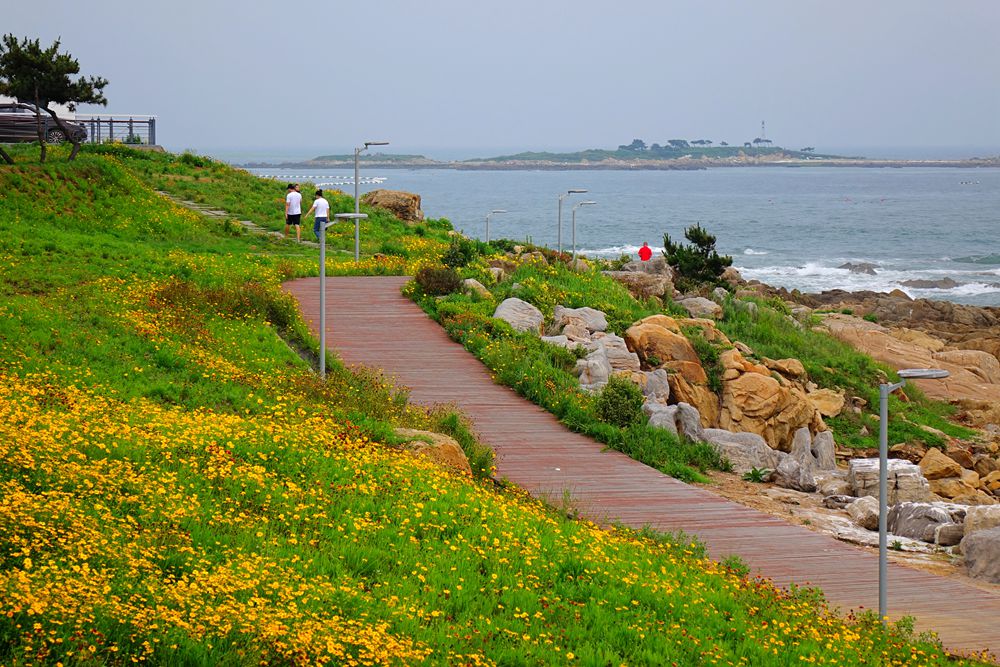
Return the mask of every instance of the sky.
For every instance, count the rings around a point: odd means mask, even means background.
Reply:
[[[169,2],[32,0],[0,0],[0,32],[41,39],[46,45],[56,38],[80,61],[83,74],[108,78],[106,113],[156,114],[158,139],[166,148],[236,156],[306,157],[349,152],[366,140],[389,140],[388,153],[422,153],[435,158],[477,157],[531,150],[613,148],[639,137],[650,143],[679,138],[743,143],[761,135],[761,122],[766,120],[766,137],[787,148],[856,149],[977,155],[1000,153],[1000,52],[996,47],[1000,10],[998,0],[837,0],[596,1],[592,0],[407,0],[256,2],[173,0]]]

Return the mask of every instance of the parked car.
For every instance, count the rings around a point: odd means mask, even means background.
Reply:
[[[1,103],[0,108],[0,143],[7,143],[33,141],[38,140],[36,109],[34,105],[23,103]],[[60,143],[67,139],[65,133],[47,112],[43,111],[41,115],[44,136],[49,143]],[[87,139],[87,131],[84,125],[72,121],[62,120],[73,134],[73,138],[83,141]]]

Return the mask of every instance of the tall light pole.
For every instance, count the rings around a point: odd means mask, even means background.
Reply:
[[[884,626],[887,622],[887,526],[888,494],[887,484],[888,474],[888,397],[891,393],[904,386],[906,379],[941,379],[949,376],[949,371],[941,369],[902,369],[897,372],[901,382],[892,384],[884,383],[880,385],[879,472],[879,615]]]
[[[335,215],[335,221],[328,222],[321,227],[320,234],[320,253],[319,257],[320,269],[320,342],[319,365],[321,378],[326,378],[325,354],[326,350],[326,277],[325,270],[326,248],[326,229],[332,225],[338,219],[349,219],[354,218],[356,224],[359,219],[367,218],[367,214],[340,213]]]
[[[588,200],[581,202],[574,205],[572,209],[572,242],[573,250],[571,267],[575,270],[576,266],[577,253],[576,250],[576,235],[575,214],[577,209],[582,206],[591,205],[596,205],[597,201]]]
[[[558,196],[558,216],[557,239],[558,252],[561,254],[562,250],[561,237],[561,212],[563,200],[570,195],[575,194],[586,193],[587,189],[569,189],[567,192]]]
[[[501,209],[495,209],[486,215],[486,237],[485,242],[488,244],[490,241],[490,221],[491,217],[495,214],[501,213],[505,213],[508,211]]]
[[[366,150],[371,146],[377,146],[388,145],[388,141],[365,141],[362,147],[356,147],[354,151],[354,186],[355,214],[360,214],[359,195],[359,156],[362,151]],[[360,240],[358,219],[355,219],[355,246],[354,259],[356,263],[359,261]]]

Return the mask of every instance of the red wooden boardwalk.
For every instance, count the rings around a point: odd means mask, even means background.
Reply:
[[[411,391],[411,399],[419,404],[454,403],[471,418],[481,439],[496,450],[498,474],[540,496],[559,502],[567,491],[584,515],[599,522],[619,521],[630,526],[697,534],[715,559],[737,553],[757,572],[784,586],[792,582],[821,587],[832,604],[843,609],[877,609],[877,559],[874,554],[682,483],[565,428],[549,413],[493,382],[487,369],[399,292],[407,278],[393,277],[328,278],[327,341],[345,363],[380,368]],[[890,564],[889,607],[890,616],[914,615],[920,629],[934,629],[950,650],[1000,650],[1000,586],[995,593],[954,579]],[[297,298],[312,329],[317,334],[319,281],[315,278],[289,282],[284,287]]]

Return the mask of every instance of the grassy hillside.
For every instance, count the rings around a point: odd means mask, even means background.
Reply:
[[[783,592],[704,558],[696,543],[574,522],[515,491],[445,471],[392,445],[391,427],[400,425],[450,432],[461,440],[481,473],[490,465],[454,415],[419,410],[374,374],[353,374],[332,360],[328,380],[320,381],[297,351],[316,350],[292,301],[278,289],[282,280],[315,272],[315,250],[243,234],[237,226],[196,216],[153,193],[148,183],[209,201],[214,193],[240,193],[230,210],[277,228],[273,189],[221,165],[144,153],[85,154],[76,162],[36,166],[24,147],[15,166],[0,170],[0,665],[207,664],[711,664],[956,664],[933,644],[910,637],[905,625],[884,630],[870,616],[842,618],[829,613],[812,591]],[[409,233],[382,237],[409,253],[392,266],[401,271],[436,259],[435,229]],[[363,270],[334,257],[330,271]]]

